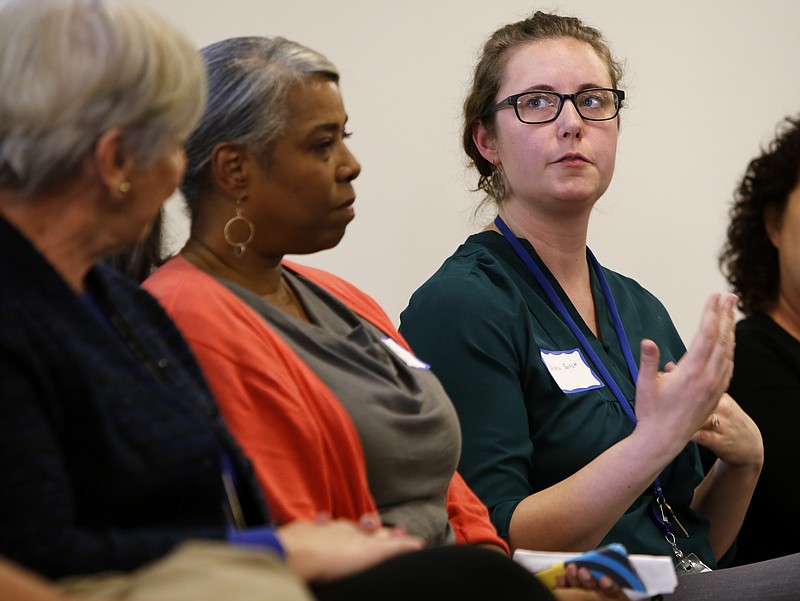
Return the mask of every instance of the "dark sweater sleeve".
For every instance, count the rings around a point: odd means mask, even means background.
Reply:
[[[77,525],[91,523],[91,516],[80,516],[79,492],[72,485],[72,476],[55,433],[37,400],[37,386],[44,385],[25,378],[24,367],[4,357],[0,366],[0,468],[4,482],[0,489],[0,552],[51,578],[73,574],[92,573],[107,570],[130,570],[165,554],[179,543],[189,538],[224,539],[225,531],[222,523],[217,527],[206,525],[177,527],[167,524],[150,528],[126,528],[122,523],[118,528],[96,529]]]

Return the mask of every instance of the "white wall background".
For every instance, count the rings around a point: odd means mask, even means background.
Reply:
[[[494,29],[540,8],[578,16],[605,33],[616,55],[628,63],[623,86],[627,93],[614,181],[596,208],[590,228],[590,246],[603,264],[638,280],[666,304],[687,344],[693,335],[705,297],[727,288],[715,261],[723,239],[732,192],[747,163],[771,137],[779,119],[800,112],[800,33],[800,2],[793,0],[675,0],[667,3],[642,0],[568,0],[539,4],[516,0],[489,2],[482,0],[230,0],[219,2],[188,0],[142,0],[180,27],[200,46],[227,37],[243,35],[282,35],[325,53],[340,69],[342,90],[352,132],[351,147],[364,167],[357,184],[356,218],[339,247],[301,260],[341,275],[374,296],[396,322],[409,297],[468,234],[482,226],[470,218],[480,196],[469,191],[476,179],[466,168],[460,145],[460,107],[479,48]],[[177,221],[177,237],[183,236],[183,223]]]

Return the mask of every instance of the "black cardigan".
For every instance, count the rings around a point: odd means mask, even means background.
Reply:
[[[200,370],[182,337],[155,300],[132,282],[106,267],[96,266],[87,277],[87,288],[113,318],[115,327],[96,316],[24,237],[0,218],[0,553],[50,577],[110,570],[129,570],[158,557],[188,538],[224,539],[226,528],[220,472],[222,451],[232,455],[242,490],[240,494],[247,522],[253,525],[267,522],[267,511],[250,466],[225,428]]]

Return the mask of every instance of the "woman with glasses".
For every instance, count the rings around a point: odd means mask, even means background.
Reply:
[[[479,172],[479,187],[496,206],[496,218],[481,232],[471,236],[413,296],[401,317],[401,332],[442,381],[457,409],[464,439],[459,470],[488,507],[497,530],[516,548],[568,551],[621,541],[633,553],[669,555],[685,573],[714,568],[732,546],[763,464],[760,431],[725,392],[732,370],[734,297],[711,296],[704,310],[698,334],[687,352],[663,305],[636,282],[601,266],[586,246],[591,210],[612,180],[624,92],[618,88],[622,70],[600,33],[577,19],[538,12],[530,18],[500,28],[486,42],[465,104],[463,147]],[[720,460],[704,478],[696,443],[712,448]]]

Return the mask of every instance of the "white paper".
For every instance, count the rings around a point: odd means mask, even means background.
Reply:
[[[648,598],[656,595],[673,593],[677,585],[677,575],[671,558],[667,556],[660,556],[629,554],[628,559],[640,577],[646,588],[646,593],[641,593],[627,589],[623,590],[630,599],[634,601]],[[564,562],[583,553],[581,552],[569,552],[565,553],[547,552],[541,552],[519,549],[513,553],[513,559],[533,573],[549,567],[555,563]]]

